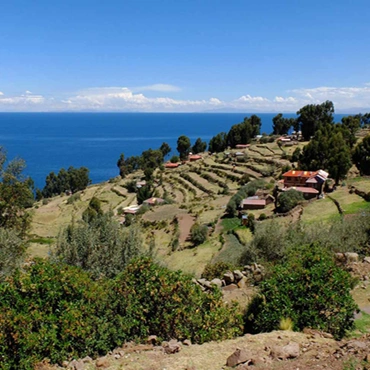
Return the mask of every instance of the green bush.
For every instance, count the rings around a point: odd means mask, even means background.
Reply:
[[[226,262],[220,261],[221,262],[212,263],[208,263],[205,267],[202,273],[201,277],[206,279],[210,281],[216,278],[222,278],[225,272],[229,271],[233,271],[235,268],[235,266],[231,264]]]
[[[190,232],[190,238],[194,245],[196,246],[202,244],[207,240],[208,232],[208,227],[204,225],[195,224],[191,227]]]
[[[227,339],[242,333],[242,320],[239,307],[235,304],[229,305],[223,304],[221,292],[216,288],[210,293],[205,293],[185,275],[180,272],[172,272],[155,264],[148,258],[134,260],[122,274],[113,280],[102,278],[96,281],[92,279],[90,274],[75,267],[43,260],[38,260],[23,271],[19,271],[5,283],[0,283],[0,368],[8,370],[30,370],[34,368],[34,364],[47,358],[53,363],[59,363],[67,359],[104,354],[125,342],[132,340],[145,341],[149,334],[153,334],[164,340],[175,338],[182,340],[187,338],[196,343],[202,343],[206,341]]]
[[[290,189],[290,190],[284,192],[279,195],[278,200],[278,207],[280,212],[285,213],[291,210],[301,202],[304,200],[303,194],[300,192],[294,189]]]
[[[76,194],[72,194],[67,200],[67,204],[72,204],[77,201],[81,199],[81,194],[79,193],[74,193]]]
[[[284,264],[275,267],[270,277],[261,283],[259,294],[252,300],[246,315],[246,329],[252,332],[265,332],[278,329],[281,319],[291,319],[295,330],[301,330],[306,327],[317,329],[333,334],[336,339],[341,339],[347,331],[354,328],[354,313],[358,308],[349,291],[353,288],[354,281],[349,273],[336,266],[332,257],[320,245],[312,244],[297,249],[292,253]]]

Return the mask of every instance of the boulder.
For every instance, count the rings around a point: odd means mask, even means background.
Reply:
[[[174,339],[173,339],[168,342],[163,342],[162,345],[166,354],[173,354],[179,352],[182,348],[182,347],[181,343]]]
[[[102,357],[102,358],[97,359],[95,363],[96,367],[99,368],[107,368],[111,365],[110,364],[107,358],[106,357]]]
[[[217,278],[213,279],[210,283],[211,285],[215,285],[219,287],[222,287],[222,280]]]
[[[183,342],[184,345],[187,346],[191,346],[192,344],[190,340],[189,339],[185,339]]]
[[[300,348],[298,343],[294,342],[289,342],[287,345],[283,346],[273,346],[271,349],[270,356],[274,359],[278,359],[283,360],[291,358],[295,358],[299,356],[300,354]]]
[[[158,337],[155,335],[150,335],[147,339],[147,343],[150,344],[155,345],[157,342],[158,341]]]
[[[355,253],[348,252],[344,254],[346,259],[346,262],[349,263],[358,262],[359,258],[359,255],[356,253]]]
[[[237,284],[238,287],[242,289],[247,287],[249,284],[248,278],[245,276],[243,276],[243,277]]]
[[[365,257],[363,261],[366,263],[369,263],[370,265],[370,257]]]
[[[233,354],[228,357],[226,362],[226,366],[231,367],[233,367],[251,360],[252,356],[252,354],[248,351],[244,349],[241,349],[237,348]]]
[[[233,271],[234,279],[236,282],[240,281],[243,277],[243,275],[241,271],[239,270],[235,270]]]
[[[75,370],[83,370],[85,369],[85,365],[83,361],[81,360],[74,360],[69,363],[68,368]]]
[[[225,281],[226,285],[228,285],[234,283],[235,280],[234,275],[232,272],[229,271],[224,274],[223,278]]]

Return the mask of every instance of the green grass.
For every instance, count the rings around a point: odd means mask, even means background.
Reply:
[[[226,232],[234,229],[240,226],[241,226],[241,221],[239,218],[235,217],[236,218],[226,218],[222,220],[222,222],[223,230]]]
[[[223,261],[222,262],[230,263],[234,265],[239,265],[239,261],[242,254],[245,248],[242,244],[240,244],[236,236],[232,234],[228,234],[224,236],[225,240],[223,247],[220,252],[212,261],[212,263]]]
[[[351,334],[354,336],[359,336],[370,332],[370,314],[366,313],[362,311],[362,315],[359,319],[355,320],[355,329],[353,333]]]

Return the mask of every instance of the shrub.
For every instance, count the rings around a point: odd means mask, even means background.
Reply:
[[[190,232],[190,236],[191,240],[195,246],[202,244],[206,241],[208,234],[208,230],[207,226],[203,225],[195,224],[191,227]]]
[[[290,190],[284,192],[279,195],[278,200],[278,207],[280,212],[285,213],[291,210],[301,202],[304,200],[303,194],[300,192],[294,189],[290,189]]]
[[[229,263],[228,263],[221,261],[211,264],[213,263],[208,263],[205,267],[202,273],[201,277],[206,279],[210,281],[216,278],[222,278],[225,272],[229,271],[233,271],[235,268],[235,266]]]
[[[270,277],[261,283],[259,294],[253,298],[246,315],[248,331],[257,332],[264,332],[278,329],[282,319],[290,319],[293,324],[294,330],[301,330],[306,327],[314,328],[333,334],[336,339],[341,339],[347,331],[354,328],[354,313],[358,308],[350,293],[354,282],[349,273],[336,266],[332,257],[320,245],[312,244],[296,249],[284,264],[275,267]]]
[[[122,274],[113,280],[102,278],[97,281],[92,279],[90,274],[75,267],[43,260],[38,260],[23,271],[19,271],[5,283],[0,284],[0,368],[10,370],[30,370],[34,368],[34,364],[48,358],[53,363],[60,363],[65,359],[104,354],[126,341],[134,340],[145,341],[149,334],[153,334],[164,340],[175,338],[180,340],[189,339],[196,343],[202,343],[211,340],[221,340],[240,335],[242,331],[242,318],[237,304],[223,304],[221,292],[215,288],[209,293],[203,293],[199,287],[191,281],[191,277],[156,265],[149,258],[134,260]]]
[[[76,194],[72,194],[67,200],[67,204],[72,204],[77,201],[81,199],[81,194],[79,193],[74,193]]]
[[[176,163],[180,162],[180,160],[179,156],[175,155],[173,155],[170,160],[171,163]]]
[[[261,221],[262,221],[267,219],[267,215],[265,213],[261,213],[259,216],[258,220]]]

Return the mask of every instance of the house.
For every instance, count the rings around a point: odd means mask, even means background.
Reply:
[[[161,204],[165,202],[165,200],[161,198],[159,198],[153,197],[148,199],[144,201],[143,200],[143,204],[150,206],[155,206],[153,205]]]
[[[179,167],[179,163],[175,163],[167,162],[164,167],[166,168],[170,168],[170,169]]]
[[[301,187],[311,187],[321,191],[323,185],[327,179],[329,175],[328,173],[322,170],[314,171],[309,171],[291,170],[283,174],[284,183],[284,187],[288,188],[296,186]]]
[[[202,156],[198,155],[190,155],[189,157],[189,161],[196,161],[202,159]]]
[[[144,180],[140,180],[142,181],[137,181],[136,184],[136,186],[138,189],[146,185],[146,181]]]
[[[234,156],[237,157],[241,157],[245,155],[245,153],[241,152],[238,152],[234,153]]]
[[[249,210],[264,209],[266,206],[266,200],[264,199],[256,199],[256,197],[252,197],[244,199],[243,199],[240,205],[241,209],[244,210]]]
[[[286,137],[282,136],[278,138],[277,141],[280,141],[284,143],[291,142],[291,138],[290,137]]]
[[[234,147],[237,149],[245,149],[249,148],[250,144],[238,144]]]
[[[135,215],[140,208],[142,206],[138,205],[130,205],[130,206],[123,208],[124,215],[125,214],[131,214]]]

